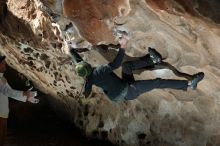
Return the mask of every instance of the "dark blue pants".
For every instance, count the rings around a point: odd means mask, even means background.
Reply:
[[[154,67],[154,65],[149,56],[150,55],[147,55],[143,57],[138,59],[138,60],[126,62],[122,65],[122,75],[123,79],[127,81],[129,84],[128,91],[127,95],[125,99],[128,100],[132,100],[138,97],[139,95],[154,89],[162,89],[166,88],[182,90],[187,90],[188,86],[188,80],[180,80],[166,79],[162,79],[158,78],[150,80],[143,80],[135,81],[133,75],[133,70],[136,70],[145,68],[147,68],[145,69]]]

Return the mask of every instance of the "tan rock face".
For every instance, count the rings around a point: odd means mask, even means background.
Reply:
[[[113,19],[117,16],[121,15],[125,15],[129,10],[129,6],[127,0],[116,0],[108,1],[104,0],[102,1],[90,0],[78,2],[77,0],[64,0],[63,3],[64,10],[64,14],[72,20],[73,20],[80,32],[82,36],[83,36],[90,42],[95,44],[103,41],[104,42],[108,42],[114,40],[111,28],[109,28],[108,23],[112,23]]]
[[[173,146],[191,146],[220,145],[219,137],[220,133],[220,108],[219,104],[220,96],[220,57],[220,41],[219,14],[218,1],[203,0],[199,1],[161,0],[156,1],[150,0],[104,0],[100,1],[90,0],[66,0],[62,2],[58,0],[32,0],[22,0],[18,1],[8,0],[7,6],[9,11],[0,28],[0,42],[1,52],[6,55],[8,64],[25,75],[41,90],[51,96],[50,101],[54,108],[69,119],[85,132],[86,136],[106,139],[116,144],[132,146],[136,145]],[[80,94],[84,83],[83,80],[75,75],[74,66],[71,62],[63,63],[68,57],[61,52],[64,45],[64,40],[73,39],[76,47],[86,47],[91,50],[81,54],[84,59],[95,66],[109,62],[114,58],[116,51],[110,50],[94,49],[91,45],[104,44],[116,44],[113,30],[124,30],[128,32],[130,37],[126,50],[126,60],[141,56],[147,53],[147,47],[154,47],[161,53],[166,60],[181,71],[192,74],[202,71],[206,74],[205,78],[199,85],[197,91],[179,91],[168,89],[156,89],[140,96],[138,99],[117,104],[111,103],[99,88],[93,87],[92,98],[86,99]],[[135,75],[135,79],[146,79],[158,77],[179,79],[171,71],[165,69],[153,71],[145,71]],[[120,76],[120,69],[115,72]]]
[[[215,22],[218,23],[220,22],[219,5],[220,4],[218,0],[211,0],[213,1],[206,0],[202,0],[198,1],[194,0],[160,0],[156,1],[150,0],[146,0],[147,4],[148,3],[152,6],[157,9],[164,10],[170,13],[176,13],[174,14],[181,13],[187,13],[191,15],[196,16],[201,18],[201,15],[205,17],[209,18]]]

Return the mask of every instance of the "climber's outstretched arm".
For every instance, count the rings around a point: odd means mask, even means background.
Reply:
[[[79,54],[77,53],[75,49],[71,48],[70,51],[70,55],[71,53],[72,60],[74,63],[75,64],[79,63],[79,62],[83,61],[83,60]]]

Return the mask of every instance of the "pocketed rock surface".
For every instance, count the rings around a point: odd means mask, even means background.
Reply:
[[[1,52],[6,55],[8,64],[31,80],[38,89],[47,94],[51,95],[50,102],[56,111],[68,118],[88,136],[107,140],[115,144],[127,146],[140,146],[144,145],[161,146],[220,146],[220,105],[220,57],[220,27],[219,2],[215,0],[211,1],[205,0],[198,1],[194,0],[160,0],[156,1],[150,0],[104,0],[100,1],[90,0],[66,0],[62,2],[58,0],[7,0],[8,12],[0,27],[0,44]],[[72,39],[75,47],[86,48],[90,50],[81,54],[84,59],[95,66],[106,63],[112,60],[117,52],[113,49],[108,50],[98,47],[103,45],[107,47],[117,43],[113,34],[113,30],[122,30],[128,32],[130,38],[126,50],[126,56],[124,61],[142,56],[147,53],[147,47],[154,47],[161,53],[165,60],[173,65],[179,70],[190,74],[194,74],[201,71],[205,72],[205,78],[198,86],[196,91],[180,91],[169,89],[156,89],[144,94],[134,100],[117,104],[113,103],[104,95],[100,89],[93,87],[92,97],[87,99],[82,96],[81,92],[84,81],[74,73],[74,63],[64,61],[69,57],[63,53],[64,40]],[[143,71],[135,75],[136,79],[168,78],[177,79],[183,79],[177,77],[170,71],[166,69],[150,71]],[[114,71],[120,76],[121,69]]]

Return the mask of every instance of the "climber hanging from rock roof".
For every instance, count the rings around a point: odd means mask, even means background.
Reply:
[[[111,101],[119,102],[127,100],[131,100],[135,99],[140,95],[154,89],[162,89],[167,88],[187,91],[188,88],[194,90],[197,88],[197,84],[204,78],[204,73],[200,72],[193,75],[188,74],[179,72],[177,69],[168,63],[163,62],[161,55],[153,48],[149,48],[149,53],[144,56],[137,59],[137,60],[125,62],[122,64],[123,58],[125,54],[125,50],[128,39],[126,34],[122,34],[119,40],[120,47],[117,55],[113,61],[107,64],[101,65],[96,67],[92,67],[92,65],[84,61],[76,51],[76,49],[69,47],[69,54],[72,58],[73,61],[76,65],[75,69],[78,76],[83,77],[86,81],[84,89],[84,93],[85,97],[89,96],[92,90],[92,86],[95,85],[101,88]],[[188,80],[185,80],[163,79],[159,78],[147,80],[135,80],[133,75],[133,71],[137,70],[150,68],[158,66],[171,69],[177,76],[183,77]],[[122,78],[118,77],[113,71],[121,66],[122,65]]]

